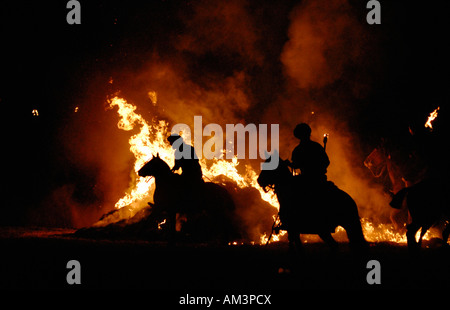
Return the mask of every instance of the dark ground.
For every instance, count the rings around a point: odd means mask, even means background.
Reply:
[[[424,248],[417,257],[411,257],[406,246],[384,243],[372,243],[367,254],[360,256],[353,255],[346,243],[342,243],[339,253],[332,254],[323,243],[305,244],[306,253],[303,259],[297,259],[294,264],[289,258],[287,244],[282,242],[263,246],[252,245],[216,246],[201,244],[185,244],[169,247],[164,243],[130,240],[95,240],[75,238],[67,234],[69,230],[2,228],[0,236],[1,259],[0,264],[0,287],[16,289],[143,289],[160,298],[169,294],[171,301],[177,302],[182,294],[210,291],[220,294],[231,292],[239,292],[247,294],[270,294],[294,297],[289,291],[302,291],[306,289],[362,289],[369,290],[392,289],[448,289],[450,285],[450,250],[440,248]],[[381,285],[370,285],[366,283],[367,261],[377,259],[381,265]],[[81,285],[67,285],[66,276],[69,271],[66,267],[67,262],[74,259],[81,263]]]

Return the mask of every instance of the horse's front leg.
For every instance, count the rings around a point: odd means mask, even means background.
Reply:
[[[444,229],[442,233],[442,237],[443,237],[444,244],[447,244],[450,233],[450,223],[447,223],[445,228]]]
[[[418,224],[413,221],[411,224],[407,225],[407,231],[406,235],[407,237],[407,241],[408,247],[410,251],[417,251],[420,249],[419,245],[416,241],[415,236],[417,232],[421,227],[422,226]]]
[[[170,246],[174,246],[176,242],[176,219],[177,219],[175,210],[174,210],[171,208],[170,208],[167,213],[167,225],[166,223],[168,230],[168,245]]]
[[[296,258],[302,254],[304,250],[302,244],[300,237],[300,234],[296,231],[288,231],[289,251],[290,255],[292,258]]]
[[[333,252],[336,252],[338,249],[338,242],[332,237],[331,233],[319,233],[319,237],[330,247]]]

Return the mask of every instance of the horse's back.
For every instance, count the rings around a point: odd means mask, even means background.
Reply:
[[[301,233],[334,232],[336,227],[343,224],[343,219],[350,219],[354,220],[359,218],[358,212],[356,204],[350,195],[336,186],[333,182],[329,181],[324,182],[315,188],[311,186],[305,186],[304,180],[297,178],[295,182],[296,189],[292,191],[294,193],[287,208],[283,208],[285,221],[293,223],[297,226]]]
[[[448,192],[445,187],[445,183],[437,180],[424,180],[408,188],[407,189],[406,203],[413,219],[427,221],[433,221],[443,213],[449,213],[449,205]]]

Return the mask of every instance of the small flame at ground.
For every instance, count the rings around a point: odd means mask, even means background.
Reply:
[[[365,239],[369,242],[388,242],[402,244],[407,244],[406,230],[401,232],[395,230],[393,224],[383,224],[385,223],[375,224],[367,218],[362,218],[361,221],[362,228]],[[348,241],[344,227],[338,226],[333,236],[337,241]],[[319,235],[307,235],[302,235],[301,238],[304,243],[310,243],[321,242]],[[423,240],[429,240],[435,237],[439,238],[440,236],[434,234],[433,231],[428,230],[424,235]],[[276,242],[282,239],[286,233],[285,231],[281,231],[279,235],[273,235],[270,242]],[[261,244],[266,244],[268,240],[268,235],[262,235],[260,241]],[[419,241],[421,230],[416,233],[416,241]]]
[[[432,112],[431,112],[428,118],[426,123],[425,124],[425,128],[430,128],[431,130],[433,129],[432,124],[432,123],[436,118],[438,116],[438,112],[440,109],[440,107],[438,107]]]

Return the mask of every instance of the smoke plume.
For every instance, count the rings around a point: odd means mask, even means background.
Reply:
[[[192,127],[195,114],[203,116],[203,124],[216,123],[220,125],[242,123],[255,123],[280,124],[280,155],[287,159],[298,141],[292,135],[293,129],[298,122],[308,122],[313,130],[313,140],[321,142],[324,133],[331,134],[327,148],[331,162],[328,177],[355,198],[362,216],[375,217],[386,212],[386,199],[378,188],[370,182],[363,170],[364,154],[358,146],[362,138],[351,125],[358,113],[358,106],[370,92],[373,79],[379,74],[373,52],[374,39],[365,33],[360,17],[347,0],[317,1],[303,1],[294,7],[290,1],[270,4],[257,1],[234,1],[194,1],[168,18],[176,18],[177,26],[167,29],[167,34],[158,36],[152,44],[151,51],[126,50],[129,37],[118,43],[108,61],[104,60],[104,71],[94,72],[84,95],[74,100],[79,108],[62,131],[61,136],[67,160],[74,168],[93,178],[92,188],[85,189],[82,193],[95,192],[95,196],[83,210],[95,209],[91,218],[111,210],[114,204],[129,187],[133,161],[127,141],[133,132],[125,132],[118,129],[116,112],[105,108],[106,96],[118,92],[123,97],[138,107],[138,112],[150,122],[153,118],[167,120],[170,124],[185,123]],[[141,61],[130,61],[134,66],[114,61],[128,53]],[[75,179],[63,192],[72,197],[78,183],[86,178]],[[86,225],[85,221],[73,220],[72,226]],[[259,167],[260,160],[247,161],[254,167]],[[157,98],[148,95],[156,91]],[[59,199],[67,205],[68,199]]]

